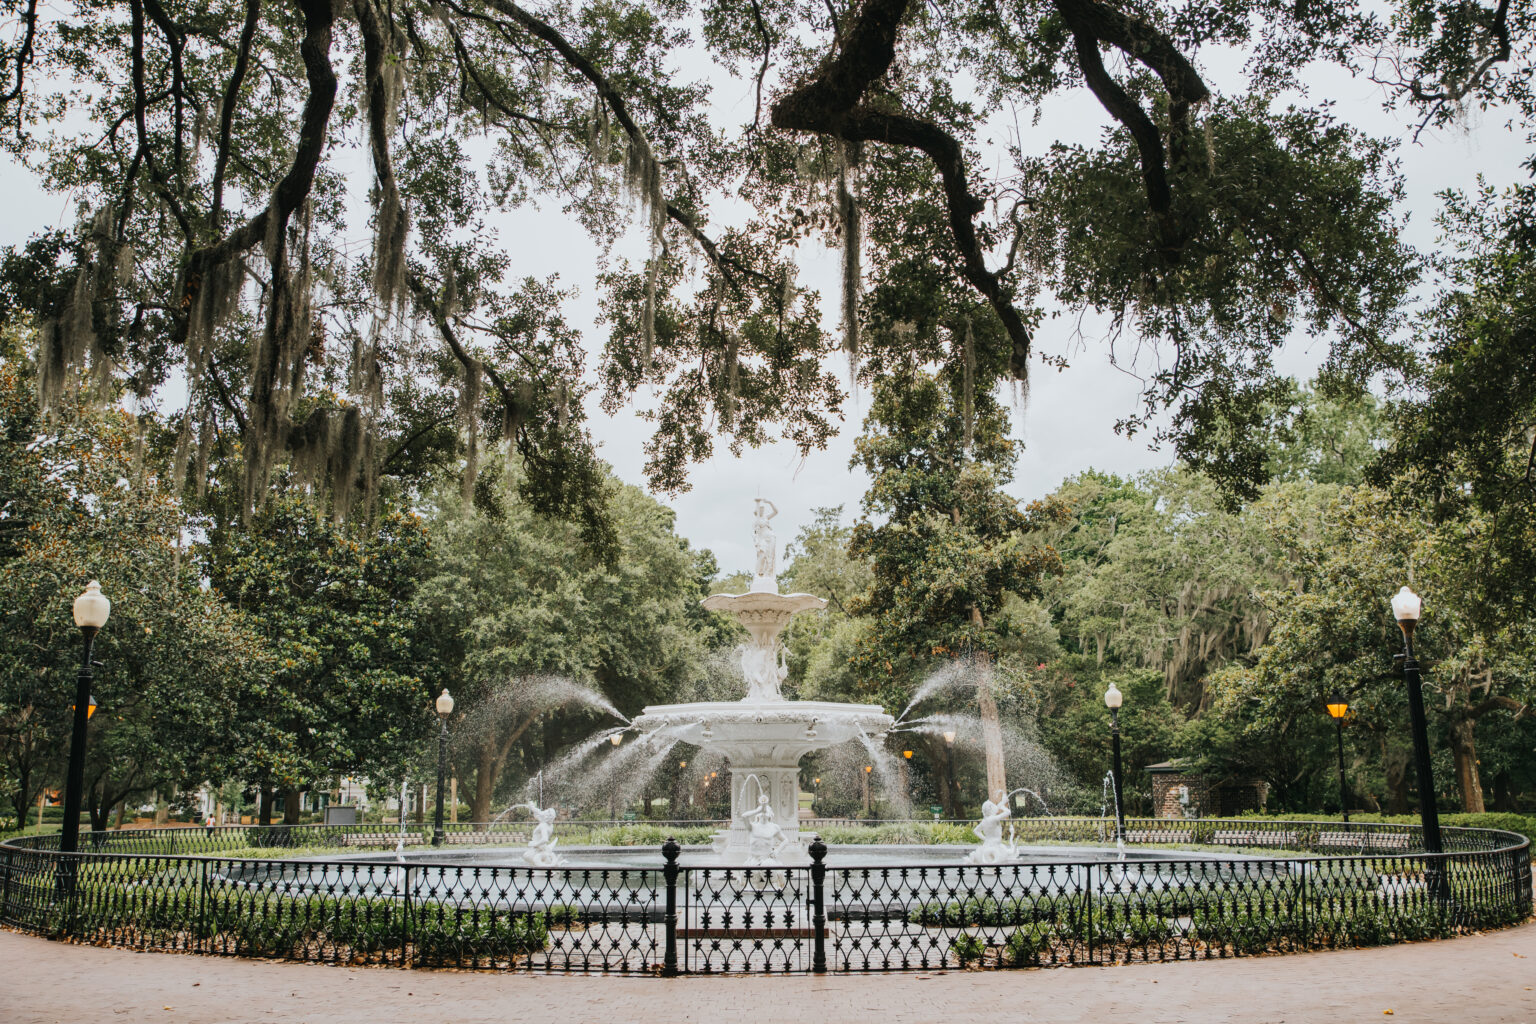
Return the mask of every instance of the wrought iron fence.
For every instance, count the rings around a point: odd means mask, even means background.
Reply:
[[[394,857],[403,832],[374,826],[293,826],[160,829],[87,833],[77,854],[59,853],[56,835],[0,843],[0,922],[28,932],[95,944],[350,964],[629,973],[804,972],[1038,966],[1208,958],[1415,940],[1514,923],[1532,914],[1530,843],[1515,834],[1471,829],[1444,829],[1446,853],[1425,854],[1414,826],[1226,820],[1187,822],[1132,819],[1123,838],[1141,851],[1130,860],[1101,855],[993,865],[856,863],[827,862],[825,844],[813,842],[808,866],[754,868],[684,865],[679,844],[668,840],[647,866],[538,868],[478,861],[465,840],[428,857]],[[1102,843],[1113,840],[1114,822],[1098,819],[1023,819],[1014,823],[1017,840],[1035,843]],[[562,835],[575,841],[598,841],[626,822],[567,823]],[[450,835],[486,834],[489,842],[516,843],[515,835],[460,825]],[[403,835],[428,844],[431,832],[408,824]]]

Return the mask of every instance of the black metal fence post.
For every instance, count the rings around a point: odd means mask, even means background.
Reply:
[[[412,959],[409,952],[412,879],[412,874],[415,869],[412,865],[406,864],[401,874],[403,892],[400,920],[400,945],[401,967],[412,967]]]
[[[1085,928],[1086,942],[1086,963],[1094,963],[1093,932],[1093,867],[1092,863],[1085,864],[1084,895]]]
[[[7,848],[4,852],[5,859],[4,868],[4,883],[3,890],[0,890],[0,922],[10,920],[10,907],[14,873],[14,852]]]
[[[199,896],[198,923],[197,933],[194,937],[194,949],[205,950],[208,939],[206,920],[206,906],[208,890],[208,860],[204,859],[200,861]]]
[[[813,942],[812,972],[825,974],[827,967],[825,941],[825,923],[824,884],[826,869],[824,861],[828,847],[817,833],[809,847],[811,859],[810,873],[811,883]]]
[[[664,927],[665,931],[664,954],[662,974],[669,977],[678,974],[677,957],[677,920],[676,885],[679,873],[678,859],[680,855],[680,847],[675,838],[669,837],[662,846],[664,860],[665,900]]]

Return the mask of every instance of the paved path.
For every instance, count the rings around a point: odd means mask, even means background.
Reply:
[[[1209,962],[1019,971],[808,977],[694,977],[677,979],[453,973],[381,968],[354,969],[76,946],[0,931],[0,1020],[10,1024],[141,1022],[228,1024],[394,1024],[398,1022],[611,1024],[738,1021],[831,1024],[918,1022],[1149,1024],[1168,1022],[1255,1024],[1390,1021],[1394,1024],[1536,1024],[1536,923],[1492,934],[1394,947]]]

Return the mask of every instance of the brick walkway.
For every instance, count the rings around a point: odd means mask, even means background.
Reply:
[[[695,977],[675,979],[451,973],[380,968],[354,969],[72,946],[0,931],[0,1020],[13,1024],[121,1022],[331,1024],[386,1024],[422,1020],[452,1024],[547,1022],[586,1024],[767,1021],[830,1024],[947,1021],[975,1024],[1030,1022],[1112,1024],[1183,1022],[1250,1024],[1385,1021],[1401,1024],[1536,1024],[1536,923],[1487,935],[1385,948],[1196,963],[1023,971],[808,977]]]

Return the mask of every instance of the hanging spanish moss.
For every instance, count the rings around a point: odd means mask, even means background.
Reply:
[[[461,484],[461,496],[466,503],[472,500],[479,467],[479,418],[478,414],[482,385],[482,365],[478,359],[472,359],[465,371],[465,381],[461,389],[458,413],[465,436],[465,466]]]
[[[339,420],[331,425],[328,466],[334,520],[344,522],[351,513],[356,487],[369,446],[369,434],[365,431],[362,412],[355,404],[333,413]]]
[[[78,393],[82,376],[73,369],[88,369],[92,376],[96,400],[106,402],[111,398],[112,359],[95,327],[97,301],[110,295],[118,280],[122,255],[112,235],[113,213],[111,207],[103,207],[92,218],[84,232],[89,254],[77,271],[73,287],[54,317],[39,324],[38,380],[37,396],[40,411],[46,415],[64,398]]]
[[[738,402],[739,386],[738,337],[733,333],[728,336],[725,354],[727,384],[724,404],[722,410],[722,419],[725,427],[729,428],[733,426]]]
[[[271,274],[266,325],[259,338],[252,362],[248,436],[245,447],[245,505],[247,513],[263,502],[275,454],[287,447],[292,402],[300,392],[305,363],[317,342],[324,346],[312,318],[310,299],[312,267],[310,256],[312,205],[306,201],[297,230],[298,256],[296,268],[289,268],[288,229],[275,223],[282,218],[273,216],[265,246]],[[274,196],[270,209],[280,208]]]
[[[969,454],[974,438],[975,380],[976,369],[974,340],[971,319],[966,317],[962,343],[963,385],[963,411],[964,451]]]
[[[842,315],[844,339],[843,346],[850,360],[850,377],[856,379],[860,347],[859,299],[861,291],[862,271],[861,263],[862,231],[861,211],[855,193],[855,167],[859,153],[853,144],[840,141],[837,146],[838,172],[836,193],[838,217],[843,244],[842,265]]]
[[[191,455],[193,442],[192,413],[190,408],[183,413],[177,433],[177,439],[173,450],[170,483],[170,490],[179,491],[185,484],[187,479],[188,465]]]
[[[197,453],[195,467],[194,485],[197,498],[205,497],[207,490],[211,447],[215,436],[215,426],[211,410],[205,401],[202,408],[200,425],[198,431]]]
[[[1213,120],[1207,116],[1204,123],[1203,130],[1207,157],[1208,173],[1214,177],[1216,166]]]
[[[613,143],[611,124],[607,101],[600,96],[596,99],[594,115],[588,129],[587,146],[589,161],[595,172],[597,168],[606,162]]]
[[[639,203],[648,238],[649,249],[641,324],[641,366],[646,371],[650,371],[655,340],[655,320],[660,273],[665,256],[664,231],[667,216],[661,167],[645,138],[638,134],[631,137],[625,167],[625,187],[630,196]]]
[[[372,287],[385,311],[401,308],[405,294],[405,245],[408,232],[408,221],[398,188],[389,149],[389,138],[395,127],[398,103],[403,90],[403,62],[398,57],[400,40],[395,38],[391,20],[381,15],[371,0],[353,0],[364,44],[364,68],[363,89],[369,140],[378,188],[375,227]]]
[[[245,277],[245,263],[240,257],[235,257],[215,265],[205,267],[197,283],[196,294],[188,320],[186,345],[188,358],[189,374],[193,380],[200,376],[206,363],[210,343],[216,330],[233,316],[239,307]]]

